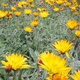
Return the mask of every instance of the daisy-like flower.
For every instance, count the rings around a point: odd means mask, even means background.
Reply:
[[[32,21],[30,25],[34,27],[36,27],[38,25],[38,21],[34,21],[36,20]]]
[[[76,73],[70,76],[74,79],[72,80],[80,80],[80,70],[74,72]]]
[[[34,1],[32,0],[27,0],[27,2],[32,3]]]
[[[76,30],[75,33],[76,36],[80,38],[80,30]]]
[[[8,71],[21,69],[25,69],[30,67],[30,65],[28,65],[27,61],[26,63],[27,58],[26,58],[20,54],[20,55],[16,53],[17,54],[13,53],[10,55],[6,56],[6,61],[1,60],[3,61],[1,61],[3,65],[3,68],[5,68],[7,72]]]
[[[11,17],[12,19],[12,12],[10,11],[5,11],[6,15],[6,17],[10,19]]]
[[[6,15],[6,13],[2,10],[0,10],[0,18],[4,18]]]
[[[49,75],[46,80],[68,80],[68,75],[66,74],[57,74],[53,75]]]
[[[59,74],[57,73],[66,74],[64,73],[68,74],[68,73],[71,69],[71,67],[67,67],[66,62],[67,61],[63,58],[60,58],[60,56],[58,56],[53,53],[48,52],[44,52],[40,54],[38,58],[38,65],[43,69],[47,70],[49,75],[51,74],[52,75]]]
[[[33,12],[33,14],[35,17],[38,16],[38,12]]]
[[[57,51],[62,54],[66,54],[66,55],[69,59],[70,57],[68,53],[69,50],[73,47],[72,43],[68,42],[70,41],[64,40],[59,40],[61,41],[54,42],[53,45],[56,50]]]
[[[24,13],[28,15],[32,13],[32,10],[30,9],[26,9],[25,8]]]
[[[16,10],[16,7],[12,6],[11,5],[11,10],[14,11]]]
[[[21,14],[21,12],[19,11],[15,11],[14,14],[15,16],[19,17]]]
[[[8,5],[9,4],[2,3],[3,8],[4,7],[7,7]]]
[[[40,17],[45,18],[49,16],[49,12],[45,11],[41,11],[40,13]]]
[[[78,26],[78,22],[75,20],[68,20],[66,24],[67,27],[72,30]]]
[[[65,0],[56,0],[55,2],[60,5],[61,4],[63,4]]]
[[[56,12],[60,11],[59,10],[59,8],[55,6],[54,6],[53,10]]]
[[[28,32],[32,32],[32,28],[28,26],[26,27],[24,27],[24,31]]]

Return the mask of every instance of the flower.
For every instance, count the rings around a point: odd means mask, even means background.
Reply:
[[[33,12],[33,14],[35,17],[38,16],[38,12]]]
[[[26,58],[20,54],[15,53],[17,54],[13,53],[10,55],[6,56],[6,61],[1,60],[3,61],[1,61],[3,65],[3,69],[4,68],[8,71],[9,70],[13,70],[11,69],[15,70],[29,68],[31,66],[27,64],[29,63],[26,62],[27,58]]]
[[[19,3],[18,1],[17,7],[20,8],[21,8],[26,5],[27,2],[25,1],[20,1]]]
[[[75,20],[68,20],[66,24],[67,27],[72,30],[78,26],[78,22]]]
[[[55,6],[54,6],[53,10],[56,12],[60,11],[59,10],[59,8]]]
[[[34,1],[32,0],[26,0],[30,3],[32,3]]]
[[[19,17],[21,14],[21,12],[19,11],[15,11],[14,14],[15,16]]]
[[[70,76],[74,79],[72,80],[80,80],[80,70],[74,72],[76,73]]]
[[[11,6],[11,10],[14,11],[17,9],[13,6]]]
[[[65,0],[56,0],[56,3],[60,5],[61,4],[63,4]]]
[[[75,33],[76,36],[80,38],[80,30],[76,30]]]
[[[40,13],[40,17],[45,18],[49,16],[49,13],[46,11],[41,11]]]
[[[32,28],[28,26],[26,27],[24,27],[24,31],[28,32],[32,32]]]
[[[65,0],[64,6],[70,6],[72,4],[70,2],[66,1]]]
[[[38,21],[32,21],[30,25],[34,27],[36,27],[38,25]]]
[[[38,58],[38,65],[43,69],[47,70],[49,75],[51,74],[54,75],[59,73],[63,74],[67,73],[66,74],[72,69],[69,67],[67,67],[66,62],[67,61],[63,58],[60,58],[60,56],[58,56],[53,53],[48,52],[44,52],[40,54]]]
[[[12,18],[12,12],[10,11],[5,11],[7,19],[8,18]]]
[[[79,12],[77,11],[74,12],[75,15],[79,15]]]
[[[8,5],[9,4],[2,3],[3,8],[4,7],[7,7]]]
[[[54,44],[53,45],[56,50],[62,54],[67,54],[65,55],[69,58],[70,57],[68,53],[68,52],[73,46],[71,45],[73,44],[66,40],[59,40],[61,41],[54,42]]]
[[[26,9],[25,8],[24,13],[28,15],[32,13],[32,10],[30,9]]]
[[[4,18],[6,15],[6,13],[2,10],[0,10],[0,18]]]
[[[68,75],[66,74],[57,74],[53,75],[49,75],[46,80],[68,80]]]

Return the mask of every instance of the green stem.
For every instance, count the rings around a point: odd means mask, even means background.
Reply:
[[[5,80],[9,80],[9,72],[6,72],[4,78]]]
[[[21,77],[23,70],[21,70],[20,73],[18,80],[21,80]]]
[[[72,54],[73,57],[75,57],[75,51],[77,48],[79,44],[79,42],[77,38],[75,44],[74,48],[74,52]]]
[[[14,71],[13,80],[16,80],[16,71]]]

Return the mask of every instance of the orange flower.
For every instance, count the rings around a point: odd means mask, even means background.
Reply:
[[[32,21],[31,24],[31,26],[36,27],[38,25],[38,21]]]

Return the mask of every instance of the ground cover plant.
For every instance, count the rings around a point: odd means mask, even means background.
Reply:
[[[78,0],[0,0],[0,80],[80,80],[80,1]]]

